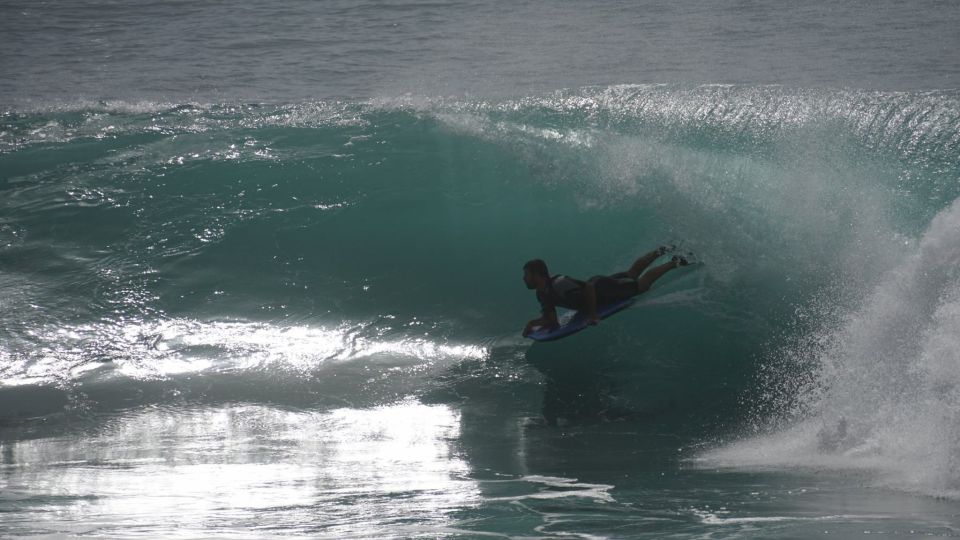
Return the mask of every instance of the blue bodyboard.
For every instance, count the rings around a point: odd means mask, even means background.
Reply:
[[[566,320],[560,320],[561,324],[553,329],[549,329],[542,327],[537,327],[525,337],[538,341],[550,341],[557,340],[575,333],[588,327],[585,314],[578,311]],[[603,319],[629,307],[635,303],[638,298],[629,298],[598,307],[597,313],[600,318]]]

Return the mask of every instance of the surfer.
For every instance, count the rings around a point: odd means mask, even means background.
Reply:
[[[553,328],[558,326],[556,306],[585,312],[588,324],[594,325],[599,322],[597,306],[623,300],[646,292],[655,281],[672,269],[690,264],[683,256],[674,256],[671,260],[644,273],[645,269],[656,259],[672,250],[672,247],[662,246],[638,258],[627,271],[606,275],[595,276],[586,281],[579,280],[563,275],[550,276],[546,263],[540,259],[533,259],[523,265],[523,279],[528,289],[535,289],[537,299],[541,306],[541,317],[530,321],[526,325],[522,335],[527,336],[535,327],[542,326]]]

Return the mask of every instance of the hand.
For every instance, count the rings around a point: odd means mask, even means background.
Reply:
[[[593,326],[598,325],[600,321],[599,317],[593,316],[595,317],[588,317],[585,323],[589,326]]]

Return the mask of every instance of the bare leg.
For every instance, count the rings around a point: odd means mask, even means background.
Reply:
[[[671,261],[656,267],[645,273],[637,280],[638,290],[638,294],[642,294],[648,290],[656,280],[663,276],[667,272],[682,265],[678,260],[673,260]]]
[[[635,261],[626,273],[633,279],[637,279],[644,270],[655,260],[666,252],[668,248],[660,247],[645,254]]]
[[[640,294],[648,290],[654,281],[670,270],[680,265],[676,260],[670,262],[652,269],[641,277],[640,275],[652,262],[672,249],[662,246],[643,255],[634,262],[626,273],[631,278],[637,281],[638,290],[636,294]],[[594,325],[600,322],[597,310],[597,298],[595,284],[591,281],[585,285],[584,290],[585,309],[587,317],[587,324]]]

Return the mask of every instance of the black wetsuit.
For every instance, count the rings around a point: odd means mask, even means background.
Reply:
[[[536,294],[544,315],[558,307],[562,307],[575,310],[582,310],[587,306],[584,291],[587,282],[563,275],[555,275],[549,279],[547,291],[543,293],[538,290]],[[637,282],[626,273],[622,272],[608,276],[594,276],[588,281],[593,283],[596,291],[598,307],[614,302],[635,296],[638,292]]]

